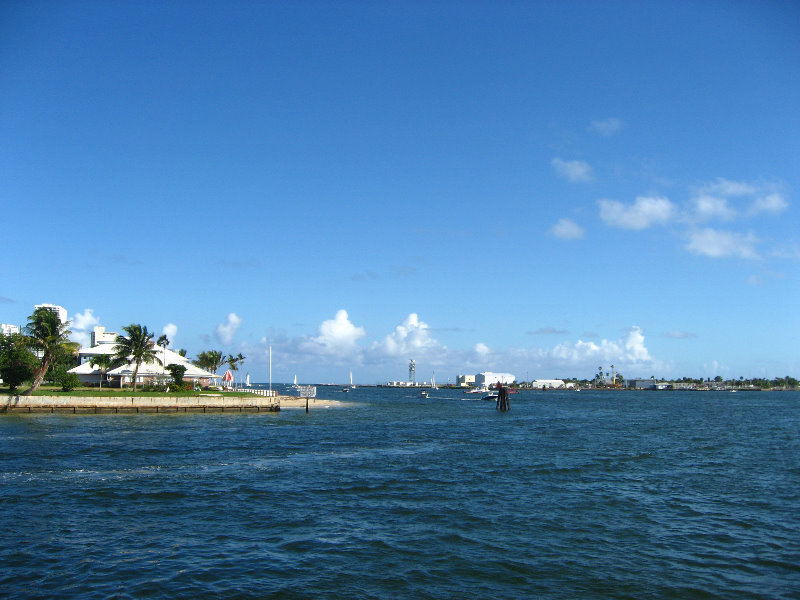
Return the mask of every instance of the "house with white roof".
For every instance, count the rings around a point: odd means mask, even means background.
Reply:
[[[129,363],[110,370],[103,376],[99,367],[91,364],[93,358],[101,354],[113,355],[116,348],[115,342],[111,340],[111,335],[115,341],[117,335],[107,331],[102,327],[96,327],[91,339],[97,343],[89,348],[82,348],[79,352],[80,364],[68,371],[77,374],[82,384],[87,385],[100,384],[102,378],[103,384],[121,387],[126,384],[132,384],[135,367],[135,363]],[[184,381],[191,381],[203,386],[213,385],[221,376],[202,369],[191,363],[189,359],[167,348],[157,346],[156,353],[161,363],[141,363],[137,375],[137,383],[141,383],[170,380],[171,376],[166,367],[172,364],[185,366]]]

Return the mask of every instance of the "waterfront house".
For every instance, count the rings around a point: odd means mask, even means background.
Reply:
[[[190,381],[202,386],[214,385],[220,376],[199,368],[188,359],[167,348],[156,347],[157,358],[164,364],[154,363],[141,363],[137,375],[137,383],[153,383],[171,380],[170,372],[165,368],[169,365],[177,364],[185,367],[184,381]],[[96,327],[91,338],[94,343],[91,347],[83,348],[79,351],[80,364],[68,372],[77,374],[82,384],[87,385],[99,385],[102,375],[98,366],[92,366],[91,362],[93,358],[101,354],[113,355],[116,347],[115,341],[117,334],[112,332],[105,332],[104,327]],[[134,363],[129,363],[108,371],[103,379],[103,385],[118,387],[133,383]]]

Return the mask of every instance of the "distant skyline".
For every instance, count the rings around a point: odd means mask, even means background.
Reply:
[[[416,359],[418,380],[454,381],[457,374],[501,370],[523,379],[591,376],[613,364],[625,377],[775,377],[800,374],[800,241],[797,196],[800,185],[800,5],[794,2],[468,2],[138,3],[13,1],[0,4],[0,249],[0,322],[22,326],[36,303],[67,307],[76,339],[85,344],[94,324],[115,331],[138,322],[192,355],[212,348],[249,357],[241,370],[266,381],[267,345],[272,344],[274,381],[339,382],[376,383],[407,378],[408,359]]]

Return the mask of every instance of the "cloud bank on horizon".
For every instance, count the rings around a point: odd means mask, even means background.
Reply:
[[[368,337],[365,329],[352,323],[346,310],[340,308],[334,316],[319,325],[317,334],[291,338],[279,335],[271,339],[262,338],[258,345],[236,342],[235,338],[244,320],[232,312],[213,330],[218,342],[245,353],[251,366],[263,367],[267,346],[271,346],[275,361],[287,368],[312,367],[322,361],[336,367],[361,369],[362,381],[380,383],[381,379],[365,379],[388,371],[403,372],[408,360],[414,358],[421,369],[438,370],[442,376],[498,370],[515,372],[520,382],[528,373],[533,378],[588,376],[600,363],[608,365],[614,364],[618,371],[640,373],[669,368],[668,363],[654,359],[646,347],[644,333],[640,327],[633,326],[617,340],[561,342],[549,348],[521,348],[493,351],[483,342],[477,342],[470,351],[452,350],[432,336],[432,328],[415,313],[410,313],[389,333],[379,339],[359,344],[360,340]],[[91,308],[71,316],[72,339],[86,346],[93,327],[101,324]],[[177,324],[168,323],[161,330],[172,342],[178,331]],[[535,333],[569,335],[568,331],[543,328]]]

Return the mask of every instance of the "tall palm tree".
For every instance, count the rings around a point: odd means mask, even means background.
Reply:
[[[100,373],[100,389],[102,389],[102,380],[108,370],[115,366],[116,361],[112,355],[108,354],[99,354],[94,356],[90,360],[90,366],[95,367],[95,366],[99,367]]]
[[[58,314],[45,307],[38,307],[28,318],[28,322],[25,328],[25,332],[33,349],[41,353],[41,363],[35,372],[32,386],[23,393],[28,396],[40,386],[55,357],[61,353],[66,352],[74,353],[79,345],[70,341],[68,336],[72,333],[69,329],[69,321],[62,323]]]
[[[154,349],[153,336],[154,334],[148,331],[146,326],[142,326],[138,324],[132,324],[122,328],[127,336],[117,335],[114,360],[126,363],[134,363],[135,365],[133,376],[133,391],[135,392],[137,388],[137,379],[139,368],[142,363],[155,363],[162,364]]]
[[[166,348],[170,343],[168,338],[166,334],[162,334],[158,339],[156,343],[162,350],[162,367],[167,367],[166,366]],[[164,375],[164,369],[162,368],[162,375]]]

